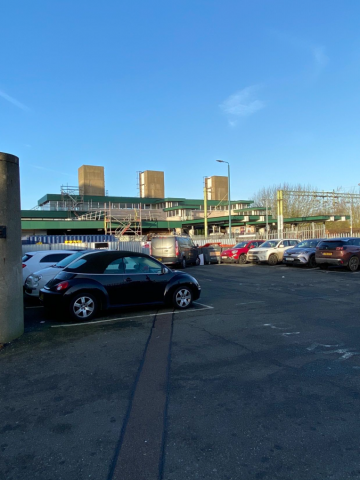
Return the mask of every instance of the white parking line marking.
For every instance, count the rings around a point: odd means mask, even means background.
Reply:
[[[154,315],[159,316],[173,314],[185,313],[190,312],[196,312],[205,310],[214,309],[214,307],[209,306],[198,303],[195,304],[199,305],[203,305],[205,308],[195,308],[184,310],[166,312],[149,314],[145,315],[132,316],[128,317],[120,317],[89,322],[83,323],[76,323],[68,324],[52,325],[51,328],[69,327],[82,326],[86,326],[96,324],[107,323],[122,320],[134,319],[150,317],[154,317]]]
[[[263,324],[263,326],[268,326],[273,329],[279,329],[281,330],[289,328],[289,326],[281,327],[276,326],[270,323],[268,324]]]
[[[214,309],[214,307],[212,306],[207,305],[197,302],[193,302],[193,304],[202,306],[207,308],[208,309]]]

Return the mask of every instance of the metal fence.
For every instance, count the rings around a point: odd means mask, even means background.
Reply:
[[[38,251],[61,250],[76,250],[88,248],[92,248],[93,245],[84,243],[74,244],[56,243],[58,244],[44,244],[22,245],[22,254]],[[145,248],[140,242],[124,242],[114,241],[112,242],[108,242],[109,246],[109,250],[122,250],[140,253],[149,253],[149,248]]]
[[[311,229],[298,231],[294,230],[285,230],[283,233],[283,239],[298,239],[302,240],[314,238],[333,238],[356,237],[360,237],[360,232],[352,233],[348,232],[334,233],[326,233],[322,227],[315,229]],[[93,248],[95,244],[85,243],[52,243],[42,244],[22,245],[22,254],[38,251],[59,250],[74,250],[89,248]],[[203,246],[207,243],[220,243],[224,245],[233,245],[242,241],[247,241],[253,239],[266,239],[265,234],[247,234],[249,235],[237,236],[231,239],[222,237],[211,237],[199,239],[192,237],[195,245]],[[109,250],[121,250],[142,253],[149,253],[149,248],[144,247],[144,242],[134,241],[117,241],[107,242],[109,246]],[[273,231],[268,233],[268,239],[276,239],[280,236],[277,231]]]
[[[353,233],[349,232],[327,233],[325,229],[319,228],[320,229],[294,230],[285,230],[283,233],[283,239],[299,239],[301,240],[321,238],[337,238],[356,237],[360,237],[360,232]],[[275,232],[269,232],[268,239],[275,239],[280,238],[278,232],[274,231]],[[266,233],[262,234],[258,234],[257,238],[266,239]]]

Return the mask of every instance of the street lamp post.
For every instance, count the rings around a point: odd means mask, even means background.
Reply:
[[[231,204],[230,185],[230,166],[229,162],[221,160],[216,160],[217,162],[222,163],[226,163],[228,166],[228,199],[229,217],[229,239],[231,239],[232,232],[231,231]]]
[[[266,213],[266,240],[268,240],[268,201],[267,197],[265,201]]]

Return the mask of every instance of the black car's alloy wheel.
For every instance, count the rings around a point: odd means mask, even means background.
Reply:
[[[185,309],[189,307],[192,303],[192,299],[193,297],[191,289],[188,287],[183,286],[176,289],[173,295],[173,304],[175,308],[181,309]]]
[[[185,269],[187,265],[186,266],[186,261],[185,257],[183,257],[181,263],[182,268]]]
[[[83,320],[87,321],[93,318],[96,314],[98,309],[98,305],[97,300],[94,295],[84,292],[78,293],[80,294],[75,294],[70,303],[70,313],[74,319],[79,320]]]
[[[201,258],[197,257],[195,263],[196,266],[199,266],[200,264],[200,259]]]

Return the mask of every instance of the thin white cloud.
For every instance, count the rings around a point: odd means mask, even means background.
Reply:
[[[321,46],[316,46],[312,47],[312,54],[316,65],[319,71],[319,72],[325,68],[329,61],[328,57],[325,53],[325,47]]]
[[[33,168],[50,172],[63,175],[70,177],[74,177],[74,175],[69,174],[65,172],[55,170],[40,166],[34,165],[29,165]]]
[[[228,121],[230,126],[232,127],[236,126],[237,122],[237,117],[247,117],[257,112],[265,107],[265,103],[261,100],[257,99],[255,95],[258,88],[256,85],[245,88],[231,95],[220,105],[220,109],[228,116]]]
[[[5,93],[4,91],[0,90],[0,97],[1,97],[17,107],[25,111],[28,111],[29,109],[28,107],[20,102],[14,98]]]
[[[306,39],[300,38],[286,33],[273,30],[272,33],[274,35],[280,40],[288,45],[291,45],[295,48],[302,51],[307,52],[312,56],[314,72],[315,76],[318,76],[322,72],[329,62],[329,58],[326,54],[326,48],[322,45],[316,44]]]

